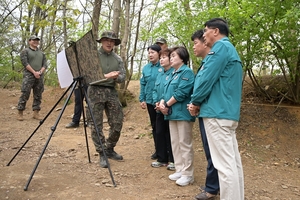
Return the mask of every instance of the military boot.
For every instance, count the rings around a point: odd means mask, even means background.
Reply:
[[[105,152],[106,152],[107,157],[114,160],[123,160],[123,159],[122,155],[117,154],[114,150],[114,148],[107,148]]]
[[[40,120],[41,119],[39,114],[39,110],[34,110],[33,117],[35,119]]]
[[[19,109],[18,114],[17,120],[21,121],[25,120],[23,118],[23,112],[24,111],[20,110]]]
[[[100,158],[100,166],[103,168],[108,168],[108,164],[105,158],[103,153],[101,153],[99,154]]]

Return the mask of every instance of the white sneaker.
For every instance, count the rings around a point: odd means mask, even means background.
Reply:
[[[167,170],[175,171],[175,169],[176,171],[175,166],[173,162],[169,162],[168,167],[167,165]]]
[[[181,172],[176,172],[174,173],[170,175],[169,174],[169,179],[175,181],[181,178]]]
[[[192,176],[181,176],[176,182],[177,185],[184,186],[191,184],[194,182],[194,177]]]

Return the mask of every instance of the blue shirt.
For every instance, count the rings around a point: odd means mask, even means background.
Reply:
[[[242,89],[242,77],[243,71],[241,61],[235,47],[230,42],[228,38],[224,37],[215,43],[208,54],[203,61],[200,69],[195,78],[193,93],[191,96],[191,104],[200,105],[200,112],[198,117],[211,118],[225,119],[238,121],[240,117],[240,112]]]
[[[163,73],[164,70],[158,61],[156,64],[152,64],[151,62],[144,66],[144,67],[142,71],[142,75],[140,79],[140,92],[139,101],[141,102],[145,101],[148,104],[154,104],[152,94],[153,96],[153,90],[155,83],[156,77],[157,79],[158,74]]]

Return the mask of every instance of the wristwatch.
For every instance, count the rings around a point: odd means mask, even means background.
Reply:
[[[167,103],[168,102],[165,102],[164,105],[166,108],[170,108],[172,106],[168,106]]]

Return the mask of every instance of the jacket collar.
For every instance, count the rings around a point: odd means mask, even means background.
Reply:
[[[109,52],[103,51],[105,50],[101,47],[99,51],[100,51],[101,55],[102,54],[110,55],[113,51],[112,49],[112,51],[108,53]]]

